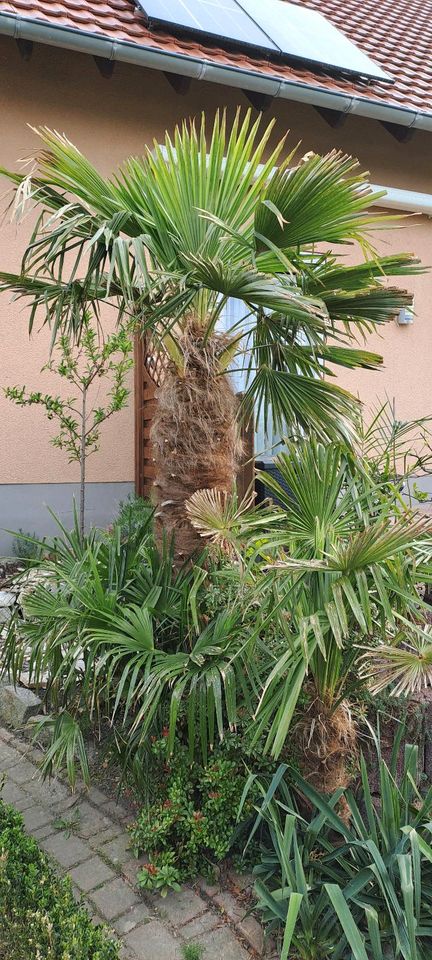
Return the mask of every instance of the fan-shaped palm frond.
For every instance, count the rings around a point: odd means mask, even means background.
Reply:
[[[362,657],[360,672],[362,677],[367,681],[371,691],[375,696],[390,687],[394,696],[409,696],[432,686],[432,638],[429,626],[415,628],[414,624],[396,634],[395,643],[382,643],[375,647],[368,647]]]
[[[28,299],[32,325],[37,314],[57,332],[66,330],[74,336],[79,335],[80,309],[89,300],[96,309],[101,301],[112,303],[119,314],[130,313],[166,358],[164,390],[173,416],[161,416],[154,427],[157,481],[161,507],[168,500],[175,505],[176,528],[185,541],[178,549],[182,556],[199,543],[185,520],[184,501],[198,488],[217,486],[229,493],[234,479],[238,446],[232,422],[220,422],[204,459],[194,455],[195,471],[189,468],[200,419],[206,437],[216,417],[210,379],[219,397],[219,407],[235,409],[226,363],[237,354],[248,371],[248,383],[240,413],[262,415],[268,427],[271,409],[276,429],[293,431],[314,429],[323,440],[353,442],[358,416],[358,401],[323,376],[324,364],[376,367],[380,358],[363,350],[349,351],[352,332],[363,332],[391,318],[412,296],[387,285],[387,277],[419,272],[417,261],[406,255],[379,258],[371,246],[370,233],[390,219],[369,205],[379,198],[354,160],[334,150],[325,156],[310,153],[294,166],[295,151],[286,152],[285,138],[270,149],[273,123],[262,129],[249,113],[237,115],[228,130],[225,115],[217,115],[209,131],[203,116],[200,124],[184,123],[140,158],[130,158],[113,177],[105,178],[67,138],[42,127],[38,132],[42,145],[29,176],[10,174],[18,212],[35,203],[41,213],[24,255],[20,275],[3,274],[0,286]],[[243,302],[247,328],[237,321],[225,334],[223,349],[218,349],[217,324],[228,297]],[[356,242],[368,257],[357,267],[341,266],[340,253],[323,247]],[[170,441],[190,423],[187,459]],[[203,362],[198,377],[196,360],[200,351],[205,359],[208,353],[213,363]],[[186,416],[192,393],[194,398],[194,417]]]

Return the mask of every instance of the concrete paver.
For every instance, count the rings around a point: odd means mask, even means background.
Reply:
[[[163,919],[167,918],[174,927],[178,927],[184,924],[205,912],[207,905],[204,901],[191,890],[187,888],[175,893],[170,891],[163,900],[155,895],[153,899],[156,908]]]
[[[91,851],[88,846],[79,838],[72,836],[68,836],[64,830],[50,837],[42,840],[40,844],[46,853],[50,854],[61,866],[67,869],[90,858]]]
[[[127,834],[123,833],[103,845],[99,849],[100,853],[115,864],[123,864],[131,859],[130,838]]]
[[[84,862],[70,871],[70,875],[73,881],[82,892],[89,892],[107,881],[115,879],[115,875],[111,868],[98,856],[94,856]]]
[[[152,918],[151,914],[147,906],[142,902],[138,903],[116,920],[112,924],[117,933],[123,936],[129,933],[138,926],[150,922]]]
[[[116,878],[91,894],[91,898],[99,911],[104,918],[109,921],[120,915],[140,901],[139,898],[131,888],[120,878]]]
[[[205,951],[203,960],[249,960],[250,954],[245,948],[241,946],[234,934],[228,927],[224,926],[215,930],[208,936],[197,938],[196,942],[202,944]]]
[[[154,920],[144,925],[137,927],[123,938],[126,946],[132,948],[141,960],[181,960],[182,956],[180,942],[175,939],[167,930],[160,921]]]

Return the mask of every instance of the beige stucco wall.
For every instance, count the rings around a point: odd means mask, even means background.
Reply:
[[[64,132],[107,173],[131,153],[137,153],[154,137],[161,140],[165,129],[186,116],[195,115],[205,108],[209,116],[221,105],[233,110],[238,104],[247,107],[246,97],[239,91],[194,81],[186,97],[175,94],[164,75],[117,63],[112,79],[102,79],[91,57],[37,45],[30,62],[23,62],[13,41],[0,37],[0,107],[1,129],[0,164],[11,167],[34,150],[35,138],[28,125],[46,125]],[[341,129],[332,130],[313,108],[275,100],[266,117],[277,116],[276,136],[291,129],[290,144],[302,137],[305,149],[324,151],[334,146],[357,155],[376,183],[425,192],[432,191],[430,166],[432,138],[418,132],[410,143],[399,144],[377,122],[350,117]],[[381,339],[374,337],[369,346],[385,354],[385,369],[378,374],[365,372],[340,374],[340,382],[370,402],[386,394],[396,398],[399,415],[419,415],[432,412],[430,303],[432,290],[432,274],[409,281],[415,291],[417,317],[413,325],[404,329],[390,324]],[[0,396],[0,483],[24,483],[76,481],[78,471],[48,444],[52,429],[40,410],[20,410]],[[17,383],[48,390],[54,387],[49,375],[38,374],[47,357],[48,335],[35,333],[29,341],[26,310],[0,296],[0,386]],[[118,481],[133,480],[133,403],[105,427],[101,450],[90,463],[89,480]],[[403,249],[415,252],[426,264],[432,261],[432,222],[423,217],[407,219],[401,229],[385,237],[386,251]],[[0,270],[17,270],[30,224],[17,228],[6,223],[0,230]]]

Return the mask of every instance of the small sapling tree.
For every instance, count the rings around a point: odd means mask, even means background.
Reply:
[[[115,333],[104,336],[96,329],[91,317],[87,312],[79,340],[74,342],[66,335],[61,335],[56,344],[53,355],[42,369],[52,371],[73,387],[73,394],[65,399],[61,396],[37,391],[29,392],[25,386],[6,387],[4,395],[21,407],[38,405],[43,408],[48,419],[57,421],[58,430],[51,440],[53,445],[67,453],[69,462],[79,462],[80,468],[79,528],[82,537],[85,528],[86,474],[86,459],[100,448],[101,426],[110,418],[126,406],[129,398],[128,373],[133,363],[130,331],[125,327],[118,328]],[[108,384],[103,404],[98,404],[97,380],[105,379]]]

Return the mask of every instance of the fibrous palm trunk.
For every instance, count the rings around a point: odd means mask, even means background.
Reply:
[[[176,564],[179,565],[203,548],[203,540],[187,519],[185,502],[198,489],[212,488],[231,493],[236,476],[241,449],[237,418],[238,401],[228,376],[220,370],[220,355],[228,343],[223,336],[215,334],[205,339],[200,328],[191,323],[179,340],[184,363],[180,371],[174,362],[169,362],[157,394],[156,412],[152,423],[151,436],[155,461],[156,532],[159,542],[163,535],[174,538]]]
[[[336,705],[329,699],[321,699],[312,686],[310,702],[297,724],[294,732],[296,743],[300,753],[300,764],[303,775],[319,792],[331,795],[339,788],[347,788],[352,778],[355,762],[357,758],[357,731],[348,700],[343,700]]]

